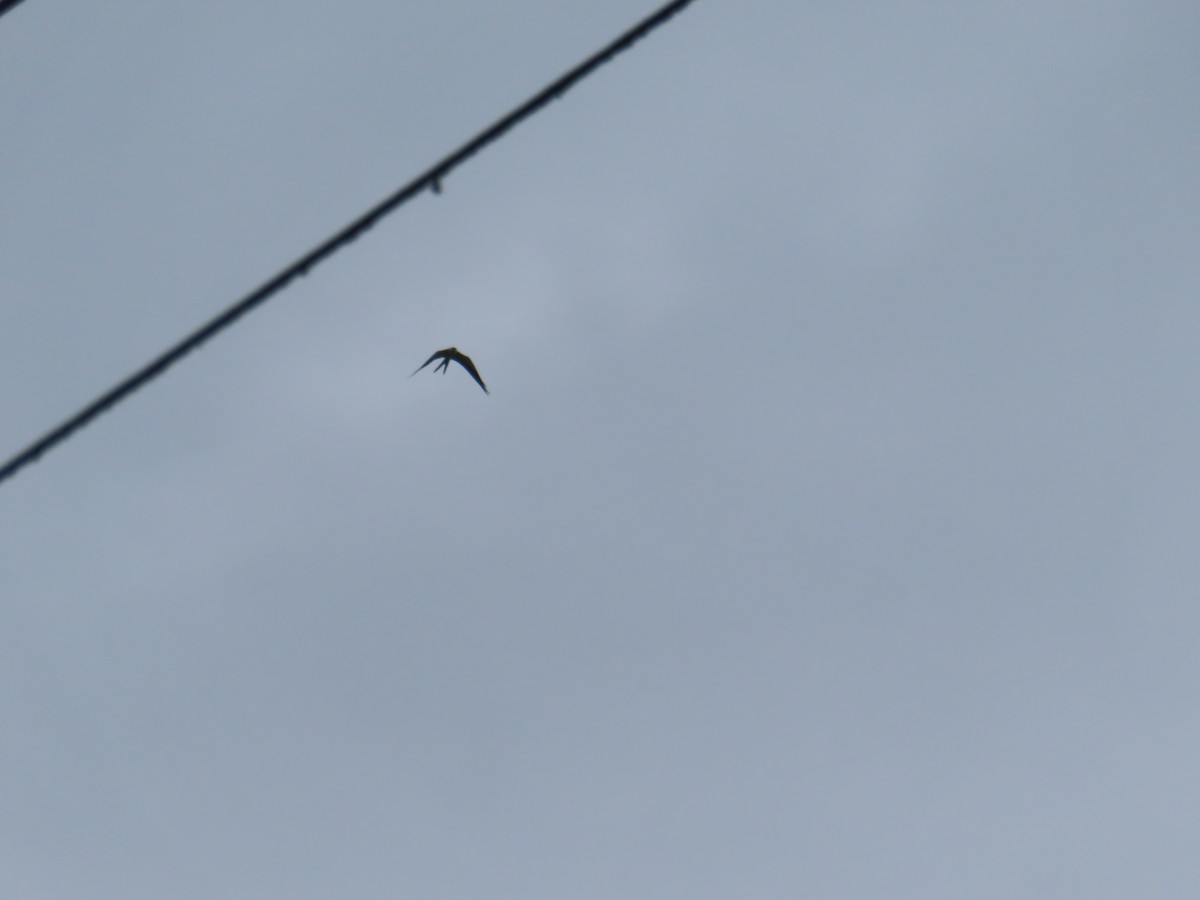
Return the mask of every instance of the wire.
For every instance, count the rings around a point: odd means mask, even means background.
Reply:
[[[21,0],[0,0],[0,16],[9,11],[23,1]]]
[[[691,4],[694,0],[674,0],[624,33],[466,143],[256,289],[100,396],[87,406],[4,463],[0,470],[0,482],[8,479],[97,417],[164,372],[167,368],[276,294],[297,277],[304,274],[426,188],[440,194],[443,181],[450,172],[515,126],[564,93],[588,75]]]

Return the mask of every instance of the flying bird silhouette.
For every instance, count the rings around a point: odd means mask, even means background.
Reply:
[[[451,361],[459,363],[471,376],[483,390],[486,395],[490,393],[474,364],[470,358],[453,347],[449,347],[436,352],[424,363],[413,372],[410,378],[437,359],[443,360],[435,370],[439,369],[445,374]]]

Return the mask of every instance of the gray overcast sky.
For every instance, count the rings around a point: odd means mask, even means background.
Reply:
[[[19,898],[1031,898],[1194,898],[1200,890],[1198,688],[1200,281],[1200,7],[1178,2],[740,3],[700,0],[685,13],[380,226],[0,490],[0,896]],[[10,455],[654,8],[645,0],[80,3],[29,0],[0,20],[0,455]],[[486,397],[460,369],[406,378],[434,349],[453,344],[472,355],[493,392]]]

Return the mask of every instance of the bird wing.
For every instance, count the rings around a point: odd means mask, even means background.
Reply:
[[[465,368],[486,394],[490,394],[489,391],[471,359],[464,354],[458,353],[453,357],[457,362]]]
[[[444,356],[444,351],[437,351],[410,375],[410,378],[418,372],[440,357]]]

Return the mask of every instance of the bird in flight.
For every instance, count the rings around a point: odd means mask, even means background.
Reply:
[[[486,395],[490,393],[474,364],[470,358],[453,346],[436,352],[424,363],[413,372],[410,378],[434,361],[438,359],[442,360],[437,368],[445,374],[451,361],[459,363],[471,376],[483,390]]]

